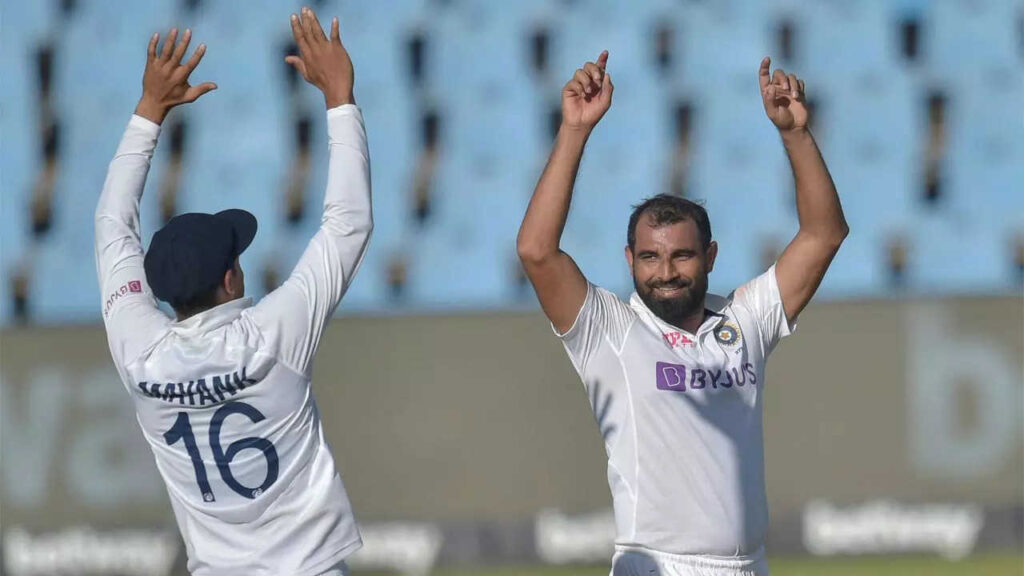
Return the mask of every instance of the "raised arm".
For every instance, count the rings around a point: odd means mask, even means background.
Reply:
[[[354,75],[352,63],[340,37],[338,20],[334,18],[329,39],[311,9],[304,8],[301,16],[291,15],[291,28],[301,55],[287,57],[286,61],[297,68],[304,78],[323,92],[327,108],[327,125],[329,141],[329,164],[321,225],[285,283],[262,300],[255,308],[255,317],[276,338],[280,359],[301,373],[309,370],[323,330],[352,280],[362,260],[373,227],[371,205],[370,168],[366,136],[361,114],[356,106],[353,93]]]
[[[605,73],[608,54],[605,50],[595,62],[588,62],[576,72],[562,90],[562,121],[551,155],[532,197],[518,235],[517,250],[525,271],[534,287],[543,310],[558,331],[564,333],[571,327],[586,298],[588,286],[585,278],[571,257],[560,249],[560,242],[569,210],[574,184],[586,142],[592,130],[610,107],[614,88],[610,74]]]
[[[776,278],[787,318],[791,323],[804,308],[817,290],[827,269],[849,231],[835,187],[825,163],[808,127],[809,116],[804,97],[804,81],[779,69],[770,76],[770,58],[764,58],[759,68],[759,83],[766,113],[779,130],[794,175],[799,226],[799,231],[783,252],[776,265]]]
[[[145,327],[162,325],[167,319],[159,310],[146,281],[143,265],[143,250],[140,239],[139,206],[146,178],[162,122],[170,109],[180,104],[191,102],[217,87],[212,82],[193,86],[189,84],[189,77],[205,54],[205,45],[200,45],[186,63],[181,63],[191,39],[191,31],[187,29],[177,44],[177,29],[172,29],[158,53],[159,33],[151,36],[143,81],[143,93],[110,165],[94,216],[96,261],[102,300],[103,315],[115,360],[120,361],[132,345],[145,345]]]

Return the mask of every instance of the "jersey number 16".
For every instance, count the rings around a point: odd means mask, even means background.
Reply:
[[[265,438],[255,437],[244,438],[229,445],[226,451],[221,447],[220,436],[221,428],[226,417],[232,414],[243,414],[256,424],[266,418],[256,407],[240,402],[230,402],[218,409],[211,418],[209,429],[209,442],[218,470],[225,484],[238,494],[249,499],[255,499],[277,481],[279,469],[278,455],[273,444]],[[214,502],[216,498],[210,486],[205,468],[186,412],[179,412],[175,423],[163,436],[168,445],[173,445],[182,439],[194,469],[198,486],[205,502]],[[260,487],[252,488],[242,485],[231,472],[230,463],[239,452],[249,448],[261,450],[267,461],[267,474]]]

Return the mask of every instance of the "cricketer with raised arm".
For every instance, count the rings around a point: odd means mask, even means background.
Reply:
[[[346,575],[345,558],[362,545],[346,492],[325,439],[311,384],[313,359],[325,327],[359,267],[372,229],[369,155],[361,114],[353,97],[353,68],[335,18],[328,38],[313,12],[307,9],[291,17],[291,26],[300,54],[286,59],[326,97],[329,164],[321,225],[285,283],[257,303],[246,297],[239,257],[256,235],[256,217],[243,210],[178,215],[154,235],[148,251],[143,251],[139,226],[139,204],[161,124],[171,107],[191,102],[217,87],[212,82],[192,86],[188,79],[206,52],[203,44],[182,64],[192,34],[187,29],[178,43],[176,30],[172,30],[158,51],[159,35],[151,37],[141,99],[111,163],[95,215],[96,260],[103,299],[103,317],[113,360],[134,404],[141,430],[152,450],[186,546],[189,572],[198,575]],[[158,308],[157,299],[169,302],[177,318],[170,318]]]
[[[704,207],[682,198],[659,194],[640,203],[630,216],[625,254],[636,288],[628,302],[588,282],[571,257],[559,248],[585,143],[611,104],[614,87],[607,69],[608,53],[604,53],[578,70],[562,90],[562,121],[551,156],[533,195],[519,233],[517,251],[543,309],[591,396],[599,389],[602,423],[617,532],[612,576],[767,576],[764,540],[769,520],[765,492],[762,418],[766,360],[779,341],[793,331],[797,317],[814,294],[848,230],[834,185],[808,128],[803,81],[778,69],[771,76],[769,58],[762,61],[758,75],[765,112],[779,131],[795,177],[799,231],[773,266],[725,297],[706,293],[718,250]]]

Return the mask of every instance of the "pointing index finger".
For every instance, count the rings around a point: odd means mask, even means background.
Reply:
[[[607,63],[609,55],[609,53],[607,50],[603,50],[599,56],[596,63],[602,70],[606,68]]]
[[[766,88],[770,82],[770,57],[766,57],[762,59],[758,72],[759,84],[762,90]]]

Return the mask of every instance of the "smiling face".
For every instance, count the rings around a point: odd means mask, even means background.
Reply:
[[[654,218],[647,214],[642,214],[637,222],[633,249],[626,247],[626,257],[632,271],[636,291],[647,307],[661,319],[677,327],[683,327],[696,317],[698,326],[703,316],[704,301],[708,286],[708,274],[712,271],[717,251],[717,243],[711,242],[706,250],[698,227],[693,220],[685,219],[671,224],[657,225]]]

